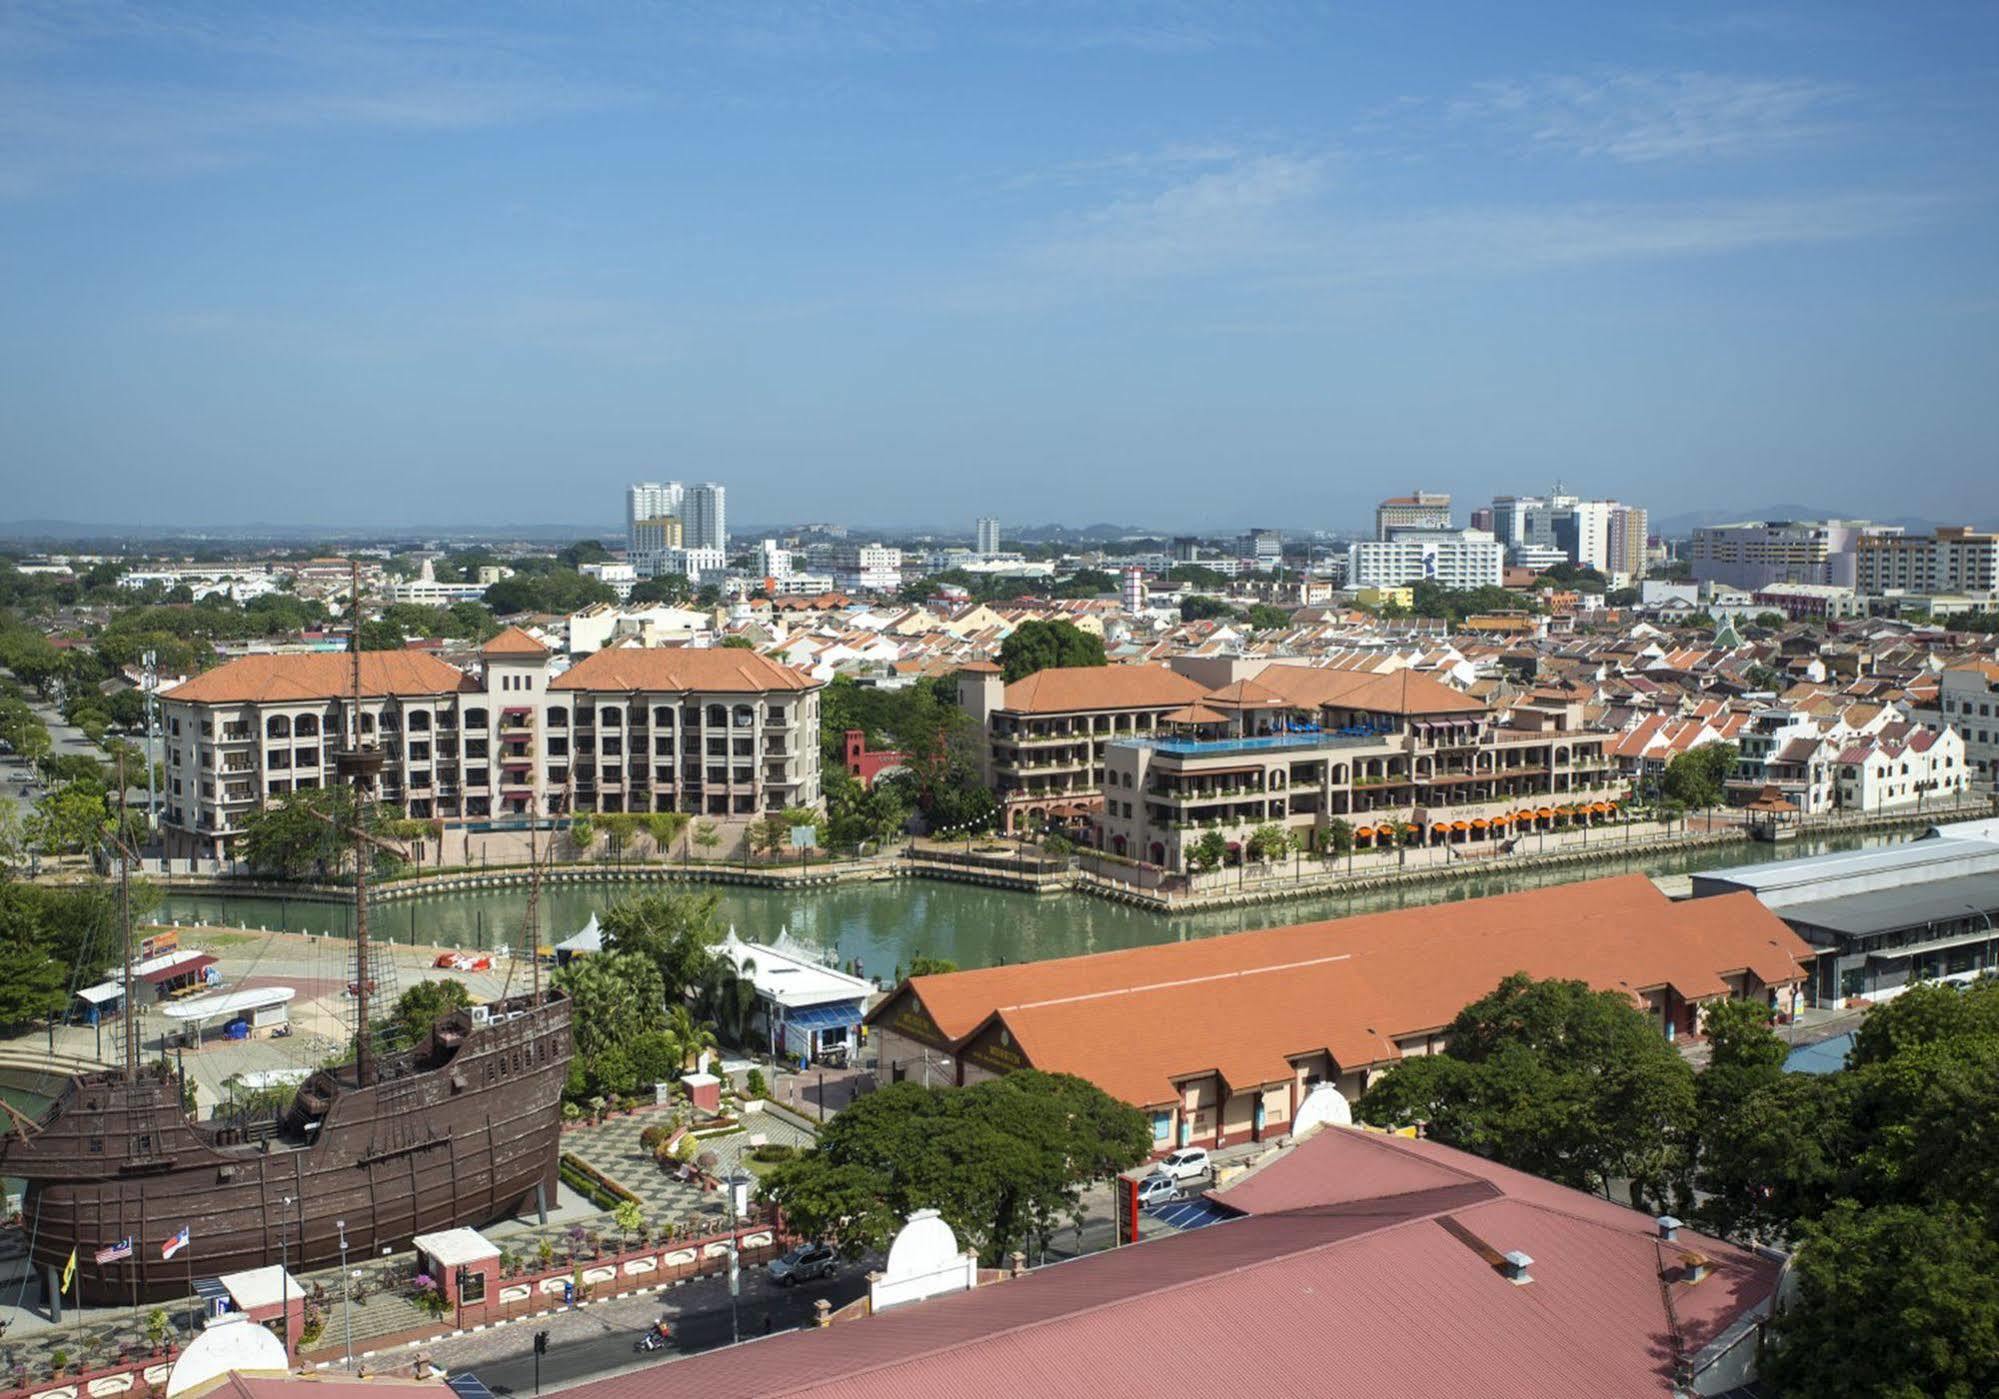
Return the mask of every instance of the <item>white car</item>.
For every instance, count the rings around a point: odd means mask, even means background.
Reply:
[[[1185,1197],[1177,1179],[1169,1175],[1153,1174],[1142,1180],[1138,1185],[1137,1198],[1140,1207],[1151,1207],[1181,1200]]]
[[[1172,1151],[1160,1161],[1156,1169],[1156,1174],[1165,1175],[1177,1181],[1196,1179],[1209,1175],[1212,1169],[1209,1153],[1205,1148],[1189,1147]]]

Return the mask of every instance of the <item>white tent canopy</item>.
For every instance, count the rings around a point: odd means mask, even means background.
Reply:
[[[162,1011],[166,1017],[183,1021],[203,1021],[285,1004],[293,1000],[297,993],[295,987],[273,986],[239,990],[206,996],[163,1006]]]
[[[602,934],[597,915],[593,912],[585,926],[577,933],[557,944],[554,950],[559,954],[575,955],[601,953],[603,946]]]

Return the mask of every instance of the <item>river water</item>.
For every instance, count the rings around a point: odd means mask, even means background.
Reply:
[[[917,953],[951,959],[964,968],[1052,958],[1474,897],[1627,872],[1668,875],[1877,844],[1907,838],[1896,836],[1807,837],[1779,846],[1755,843],[1659,850],[1627,858],[1611,853],[1588,867],[1498,873],[1356,895],[1327,894],[1256,907],[1164,915],[1083,895],[1038,896],[962,884],[910,879],[795,891],[715,886],[723,918],[746,940],[774,939],[780,929],[836,952],[842,962],[858,959],[865,974],[887,981]],[[398,941],[471,947],[520,942],[527,890],[514,888],[426,896],[376,906],[370,916],[374,934]],[[350,932],[351,908],[313,901],[203,893],[169,895],[156,917],[185,924],[206,923],[303,932]],[[550,943],[568,935],[627,893],[655,887],[609,876],[597,884],[546,888],[540,897],[540,941]]]

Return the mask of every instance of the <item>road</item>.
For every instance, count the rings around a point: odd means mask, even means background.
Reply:
[[[568,1311],[422,1347],[432,1360],[452,1374],[476,1374],[496,1395],[533,1395],[536,1377],[532,1342],[537,1329],[550,1332],[550,1350],[541,1358],[540,1384],[546,1391],[619,1370],[648,1366],[731,1343],[731,1320],[726,1280],[708,1277],[658,1292]],[[738,1323],[745,1339],[812,1324],[815,1302],[824,1298],[837,1309],[863,1295],[866,1273],[880,1259],[844,1264],[837,1277],[792,1288],[776,1287],[761,1268],[743,1273]],[[663,1314],[669,1317],[674,1339],[669,1350],[642,1354],[633,1349],[643,1331]],[[381,1370],[381,1356],[371,1363]]]

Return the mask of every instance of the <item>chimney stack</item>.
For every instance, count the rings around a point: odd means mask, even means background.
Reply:
[[[1701,1253],[1689,1253],[1683,1258],[1686,1270],[1685,1280],[1689,1285],[1700,1283],[1712,1270],[1713,1264],[1711,1259]]]
[[[1501,1267],[1504,1275],[1508,1281],[1516,1285],[1525,1285],[1531,1283],[1532,1279],[1527,1270],[1535,1260],[1520,1250],[1511,1250],[1502,1255]]]
[[[1659,1240],[1666,1242],[1676,1242],[1677,1231],[1682,1225],[1682,1221],[1670,1215],[1662,1215],[1657,1217],[1656,1221]]]

